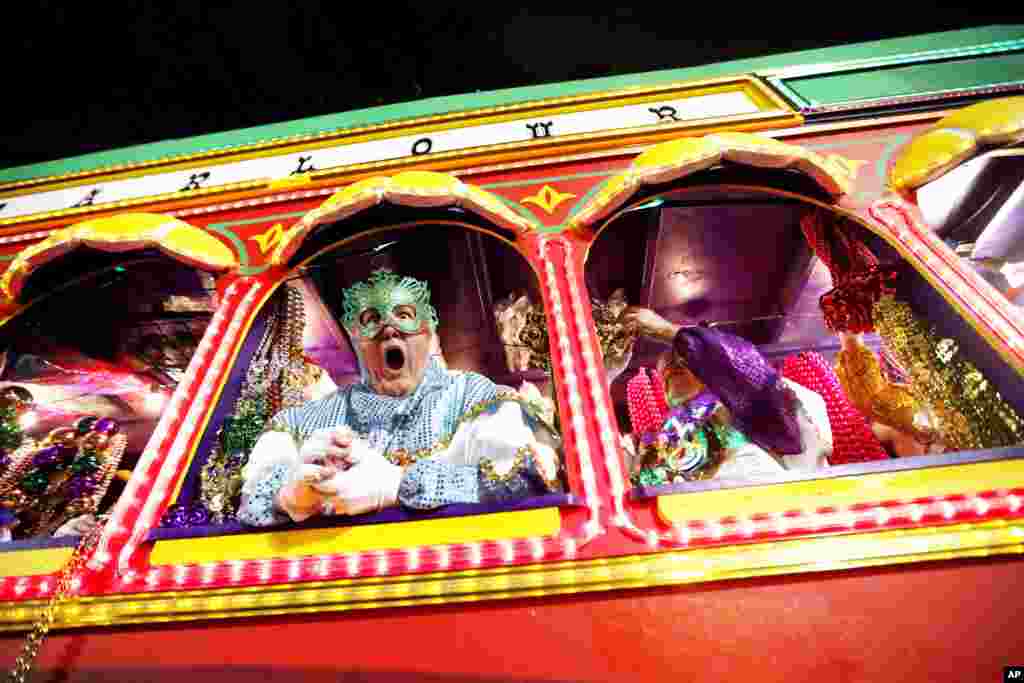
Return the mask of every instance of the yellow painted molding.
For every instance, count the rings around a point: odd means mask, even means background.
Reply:
[[[26,550],[14,550],[0,553],[0,577],[14,577],[40,575],[53,573],[62,568],[70,558],[74,551],[74,547],[61,547],[59,548],[46,548]]]
[[[203,563],[230,560],[258,560],[278,558],[290,558],[435,545],[444,545],[528,537],[556,535],[560,529],[560,513],[556,507],[530,510],[395,523],[229,535],[199,538],[156,541],[150,559],[152,566]]]
[[[700,548],[584,561],[569,561],[480,570],[219,589],[141,593],[84,598],[61,606],[54,627],[64,628],[292,614],[309,614],[389,607],[461,603],[684,584],[948,559],[1024,553],[1024,527],[1021,522],[992,522],[815,537],[763,543]],[[44,605],[42,601],[0,604],[0,631],[27,630]]]
[[[680,524],[692,521],[715,521],[728,517],[744,517],[764,513],[778,513],[796,510],[810,512],[823,507],[840,507],[863,503],[875,503],[889,501],[907,501],[930,496],[945,496],[1012,488],[1024,486],[1024,458],[892,472],[859,475],[661,496],[656,500],[659,518],[670,524]]]

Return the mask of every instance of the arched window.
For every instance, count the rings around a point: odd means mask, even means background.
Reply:
[[[8,551],[29,543],[71,547],[118,498],[203,334],[215,307],[214,272],[232,263],[230,252],[214,239],[173,218],[151,214],[136,214],[95,221],[56,231],[49,238],[24,250],[12,263],[2,282],[16,313],[0,327],[0,429],[4,438],[0,482],[0,507]],[[176,254],[175,237],[194,240],[191,247],[208,251],[206,256]],[[152,235],[157,231],[172,238],[163,243]]]

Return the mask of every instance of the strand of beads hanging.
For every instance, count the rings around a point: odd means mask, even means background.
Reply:
[[[51,533],[74,517],[95,512],[111,482],[124,450],[125,438],[119,435],[119,425],[113,419],[88,416],[78,420],[73,427],[60,427],[53,430],[38,444],[33,446],[21,460],[19,471],[0,492],[0,505],[16,516],[18,521],[14,533],[20,539]]]
[[[830,211],[816,210],[808,213],[801,220],[800,225],[809,245],[817,257],[829,268],[834,288],[820,297],[819,302],[826,325],[834,332],[862,333],[873,330],[872,308],[880,297],[894,293],[897,271],[891,267],[881,266],[867,245],[849,234],[848,226],[841,224],[842,217]]]
[[[655,391],[652,387],[652,383],[659,379],[656,373],[649,374],[646,368],[640,368],[627,384],[627,404],[632,427],[634,432],[638,433],[653,432],[662,426],[667,410],[667,405],[662,409],[657,400]]]
[[[304,390],[311,379],[302,344],[305,317],[302,295],[296,288],[287,285],[275,297],[264,334],[251,361],[234,409],[221,426],[218,440],[200,472],[199,501],[172,505],[164,515],[161,525],[175,527],[193,526],[233,520],[238,509],[242,484],[242,470],[247,463],[249,454],[271,418],[282,409],[303,404],[305,400]]]
[[[248,456],[265,427],[270,416],[267,399],[262,396],[243,396],[236,403],[236,411],[226,418],[220,432],[218,442],[200,473],[200,505],[175,505],[168,509],[163,520],[163,526],[178,527],[202,525],[210,522],[219,523],[233,519],[237,510],[242,484],[242,468],[248,463]]]
[[[31,393],[22,387],[16,386],[11,386],[0,390],[0,478],[15,464],[12,455],[22,444],[26,440],[18,419],[31,407],[33,400]]]
[[[14,666],[10,671],[7,679],[9,683],[25,683],[37,659],[42,643],[54,624],[59,610],[74,592],[74,583],[82,571],[88,558],[95,549],[107,521],[104,516],[82,539],[67,562],[58,573],[54,589],[29,633]]]
[[[888,296],[880,299],[874,308],[874,319],[877,330],[900,365],[907,370],[911,380],[911,389],[920,403],[930,410],[937,420],[937,429],[943,442],[952,450],[969,450],[1017,445],[1024,441],[1024,423],[1021,418],[973,363],[965,357],[955,340],[941,337],[934,328],[927,325],[916,316],[909,304]]]
[[[828,462],[835,465],[888,459],[883,446],[875,436],[864,415],[853,405],[844,392],[837,376],[823,356],[815,352],[802,352],[785,358],[783,364],[783,376],[817,393],[824,399],[833,439],[833,449]]]

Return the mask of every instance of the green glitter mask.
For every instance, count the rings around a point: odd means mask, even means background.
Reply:
[[[425,321],[432,332],[436,329],[438,322],[436,311],[430,303],[430,290],[426,283],[407,276],[403,277],[387,270],[377,270],[366,281],[357,283],[343,292],[343,324],[348,330],[366,339],[372,339],[388,324],[404,333],[411,334],[418,332]],[[415,317],[410,317],[398,309],[409,305],[415,309]]]

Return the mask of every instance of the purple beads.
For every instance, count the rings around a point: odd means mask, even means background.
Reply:
[[[111,436],[119,432],[120,428],[116,421],[111,418],[101,418],[92,426],[92,431],[103,434],[106,434]]]
[[[38,468],[44,469],[56,467],[61,461],[60,454],[60,448],[55,445],[51,445],[40,450],[33,456],[32,465]]]
[[[76,476],[67,481],[67,490],[71,498],[78,498],[89,494],[95,491],[99,484],[93,476]]]
[[[164,515],[161,521],[161,527],[178,528],[183,528],[208,525],[210,522],[210,516],[208,511],[201,503],[197,503],[190,505],[183,505],[177,504],[170,506]]]

